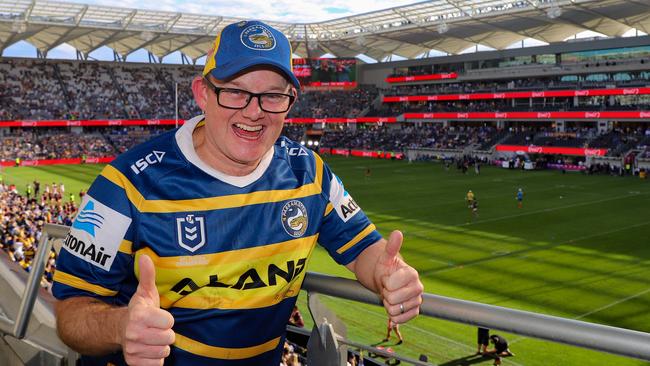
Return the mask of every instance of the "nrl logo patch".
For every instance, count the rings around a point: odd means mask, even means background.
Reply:
[[[179,246],[191,252],[194,252],[205,244],[206,239],[205,228],[205,222],[204,217],[191,214],[187,214],[185,217],[176,217],[176,223],[177,241]]]
[[[291,236],[296,238],[304,235],[308,226],[308,217],[307,210],[301,201],[293,200],[286,203],[282,208],[281,217],[282,224],[286,232]]]

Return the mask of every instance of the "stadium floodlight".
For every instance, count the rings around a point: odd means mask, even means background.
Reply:
[[[447,32],[449,29],[449,27],[447,23],[443,21],[443,22],[438,25],[437,27],[437,31],[439,34],[443,34]]]
[[[152,40],[155,36],[152,32],[148,31],[144,31],[140,34],[140,38],[145,41],[148,42]]]
[[[26,32],[27,28],[27,23],[21,20],[16,20],[12,25],[12,32],[17,33],[22,33]]]
[[[551,19],[555,19],[561,16],[562,14],[562,9],[556,5],[555,4],[547,10],[547,17]]]

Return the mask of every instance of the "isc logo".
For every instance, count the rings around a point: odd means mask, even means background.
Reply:
[[[166,152],[156,151],[154,150],[143,158],[140,159],[130,166],[133,171],[138,174],[144,170],[150,165],[156,164],[161,162]]]

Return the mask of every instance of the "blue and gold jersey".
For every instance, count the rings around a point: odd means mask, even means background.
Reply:
[[[146,254],[152,258],[156,268],[156,283],[160,296],[161,307],[171,312],[175,319],[176,340],[166,364],[185,365],[279,365],[286,324],[302,283],[310,256],[316,243],[322,245],[339,264],[349,264],[365,248],[380,239],[378,232],[338,179],[316,154],[282,136],[264,157],[256,170],[246,177],[226,176],[203,163],[193,149],[192,132],[202,118],[196,117],[180,128],[133,148],[105,167],[86,194],[58,259],[53,292],[58,299],[80,296],[92,296],[114,305],[126,305],[138,286],[137,256]],[[84,358],[92,364],[124,364],[121,353],[97,359]]]

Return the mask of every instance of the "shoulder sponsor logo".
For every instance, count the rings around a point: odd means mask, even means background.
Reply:
[[[148,166],[162,162],[165,152],[155,150],[143,157],[144,158],[139,159],[133,164],[129,167],[137,174],[145,170]]]
[[[86,194],[82,203],[83,208],[76,217],[70,230],[63,243],[63,248],[71,254],[93,265],[108,271],[111,267],[120,245],[132,219],[93,199],[90,195]]]
[[[104,222],[104,217],[100,214],[94,211],[94,202],[90,200],[78,214],[72,226],[73,227],[84,231],[90,234],[94,239],[95,235],[95,228],[101,228]]]
[[[329,199],[338,215],[345,223],[362,210],[345,189],[340,179],[335,174],[330,183],[330,192]]]
[[[281,222],[286,232],[291,236],[295,238],[303,236],[307,229],[309,220],[307,210],[303,203],[297,200],[291,200],[284,205],[281,212]]]
[[[179,246],[191,252],[194,252],[203,246],[206,241],[205,218],[203,216],[199,216],[192,214],[188,214],[184,216],[176,218],[176,222],[177,242]]]

